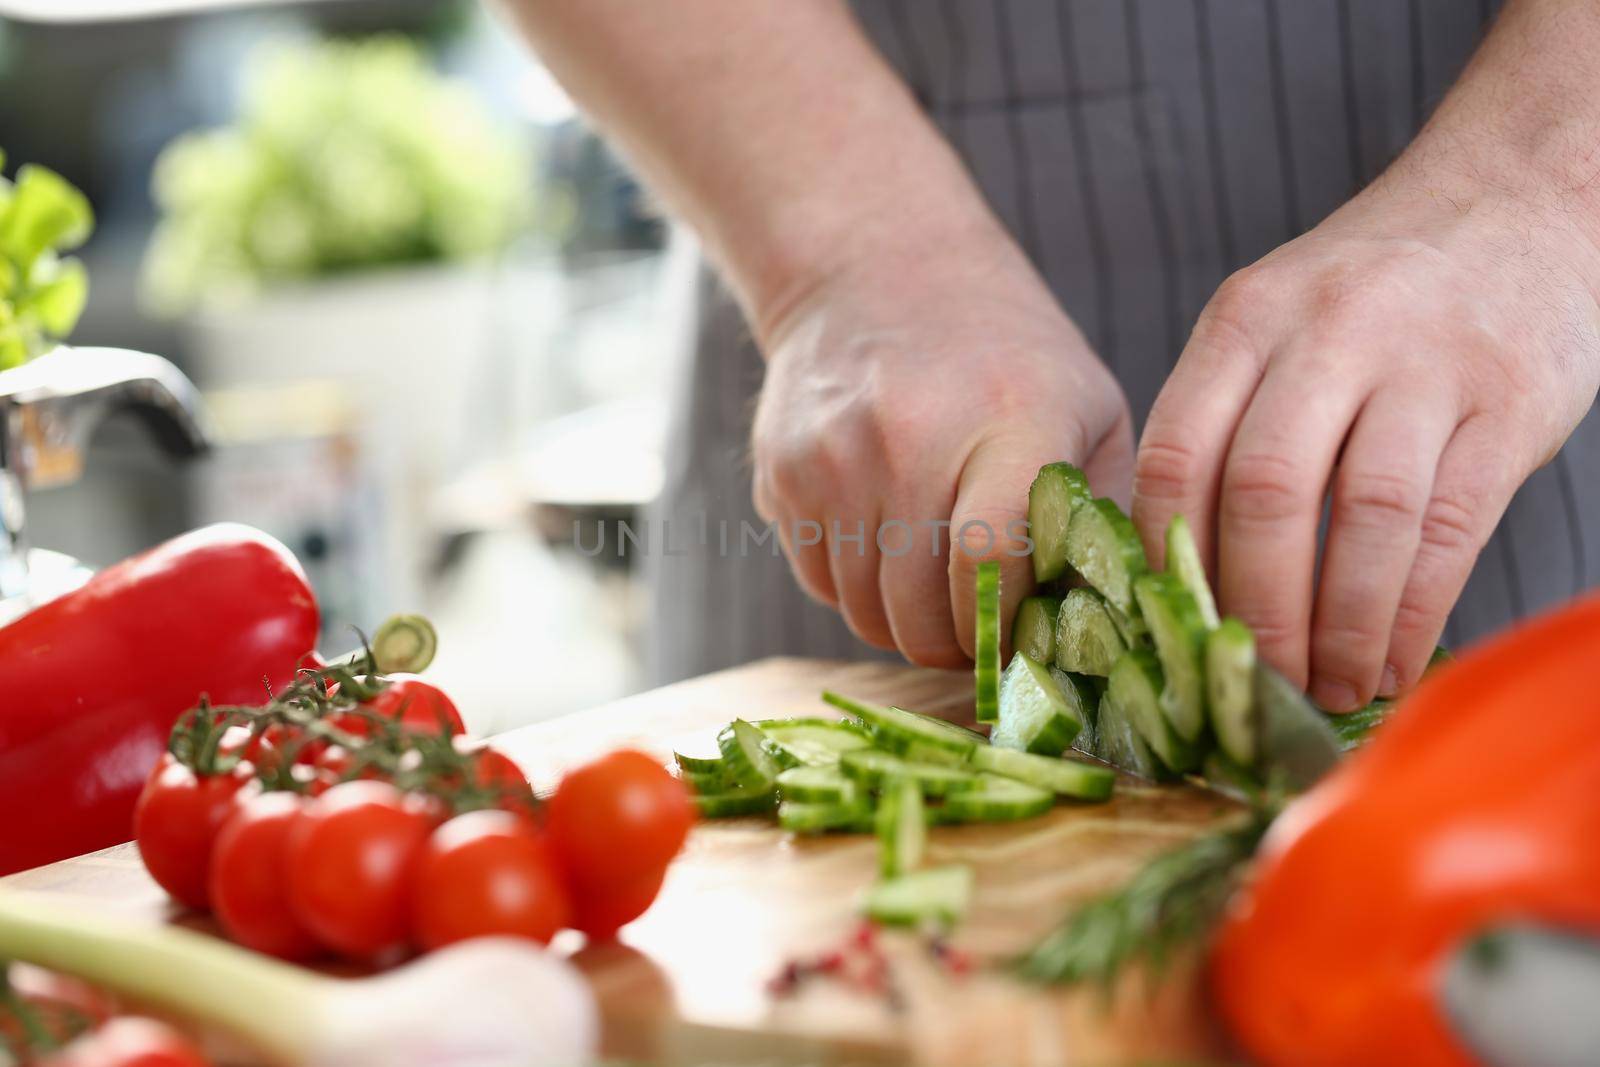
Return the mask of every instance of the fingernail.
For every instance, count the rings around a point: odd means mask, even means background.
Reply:
[[[1390,698],[1397,694],[1399,687],[1397,671],[1393,665],[1386,665],[1383,672],[1378,691],[1379,697]]]
[[[1313,700],[1325,710],[1339,712],[1354,710],[1358,704],[1357,695],[1350,686],[1340,681],[1329,679],[1318,679],[1313,687],[1312,694]]]

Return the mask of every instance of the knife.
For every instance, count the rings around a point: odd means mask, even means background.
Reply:
[[[1300,690],[1271,667],[1258,661],[1253,674],[1252,707],[1257,743],[1257,766],[1263,780],[1298,793],[1310,788],[1337,764],[1342,754],[1340,742],[1324,714],[1315,708]]]

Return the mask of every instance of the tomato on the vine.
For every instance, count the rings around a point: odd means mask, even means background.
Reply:
[[[458,816],[434,831],[418,862],[413,911],[416,937],[421,947],[430,950],[475,937],[501,935],[523,937],[545,944],[568,923],[570,907],[560,873],[538,833],[528,821],[505,811],[481,810]]]
[[[568,772],[546,805],[547,825],[553,846],[575,881],[588,888],[633,881],[661,872],[681,848],[696,817],[693,802],[684,784],[650,756],[638,751],[622,749]]]
[[[215,914],[230,939],[249,948],[288,960],[307,960],[316,954],[321,945],[293,913],[288,900],[287,854],[289,836],[306,803],[293,792],[273,792],[242,798],[217,837],[211,864],[210,897]]]
[[[85,1035],[41,1062],[41,1067],[210,1067],[209,1062],[194,1044],[171,1027],[151,1019],[130,1016],[112,1019],[99,1029]]]
[[[290,905],[299,921],[326,946],[350,958],[372,960],[402,949],[407,944],[416,861],[435,821],[390,783],[359,780],[338,784],[308,805],[289,834],[287,864]]]
[[[134,837],[149,874],[178,902],[202,911],[209,906],[208,878],[211,855],[217,833],[232,812],[237,795],[252,782],[252,766],[244,761],[221,773],[201,776],[170,755],[164,756],[144,787],[134,812]]]
[[[587,935],[592,942],[612,939],[621,928],[644,914],[655,901],[664,883],[666,871],[666,867],[622,881],[604,882],[592,886],[572,885],[572,916],[569,925]]]
[[[421,733],[460,735],[465,732],[465,725],[456,706],[441,689],[415,675],[397,674],[386,678],[386,686],[376,695],[361,705],[361,711],[395,721],[408,730]],[[335,719],[338,726],[358,736],[367,736],[372,726],[359,714],[344,714]]]
[[[528,785],[528,779],[518,764],[498,750],[485,745],[473,753],[475,783],[481,788],[519,789]]]

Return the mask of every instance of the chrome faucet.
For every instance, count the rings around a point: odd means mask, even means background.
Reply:
[[[165,451],[177,458],[195,457],[207,451],[209,439],[197,389],[171,362],[156,356],[120,349],[60,347],[20,367],[0,372],[0,625],[49,599],[71,590],[89,578],[89,569],[69,556],[30,547],[25,535],[25,491],[69,484],[81,477],[87,449],[96,428],[110,415],[124,410],[139,416]]]

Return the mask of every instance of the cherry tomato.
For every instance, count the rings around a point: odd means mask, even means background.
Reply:
[[[408,730],[433,734],[444,733],[455,735],[465,733],[465,727],[458,710],[448,696],[437,687],[415,675],[400,674],[387,677],[388,685],[376,696],[361,706],[367,712],[397,721]],[[340,727],[361,737],[370,732],[370,724],[357,715],[345,715],[338,720]]]
[[[577,884],[571,886],[573,911],[569,926],[586,934],[592,942],[612,939],[621,928],[644,914],[656,899],[665,880],[666,869],[662,868],[627,880],[588,886]]]
[[[550,838],[565,867],[579,883],[590,886],[629,881],[662,871],[681,848],[696,815],[687,787],[653,758],[635,750],[620,750],[567,773],[546,808]]]
[[[485,746],[474,753],[475,780],[480,787],[517,789],[529,785],[527,777],[517,764],[503,753],[491,747]]]
[[[97,1030],[80,1038],[42,1062],[43,1067],[210,1067],[209,1063],[197,1047],[181,1034],[163,1023],[139,1017],[120,1017],[111,1020]]]
[[[523,937],[545,944],[567,924],[570,908],[560,874],[537,831],[525,820],[505,811],[486,810],[470,812],[449,821],[433,833],[418,863],[413,925],[420,946],[429,950],[474,937],[501,935]]]
[[[227,936],[243,946],[291,961],[312,958],[320,947],[316,939],[295,916],[288,901],[287,854],[289,836],[306,803],[293,792],[272,792],[242,798],[216,839],[211,865],[209,898]]]
[[[326,946],[352,959],[372,960],[394,953],[407,945],[415,864],[435,822],[392,785],[371,780],[340,783],[309,804],[289,834],[287,867],[290,905],[297,919]]]
[[[178,902],[201,911],[209,907],[208,880],[211,855],[216,835],[232,811],[236,796],[253,781],[251,764],[243,761],[224,774],[200,776],[167,754],[154,771],[141,794],[134,812],[134,834],[144,865],[155,880]]]

